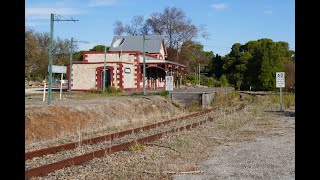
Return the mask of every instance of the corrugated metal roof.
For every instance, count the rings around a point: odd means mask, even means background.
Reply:
[[[109,51],[138,51],[143,52],[143,36],[114,36]],[[145,43],[145,52],[152,53],[159,53],[161,48],[163,37],[162,35],[146,35],[145,38],[146,38]],[[121,40],[123,37],[124,41],[123,40]],[[122,41],[124,42],[122,43],[121,43]]]

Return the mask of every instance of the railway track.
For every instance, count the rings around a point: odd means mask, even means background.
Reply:
[[[111,141],[118,138],[124,137],[124,136],[152,129],[157,128],[161,126],[168,125],[175,122],[184,120],[193,117],[205,114],[214,110],[216,109],[208,109],[203,111],[195,113],[185,116],[177,118],[172,119],[165,121],[144,126],[119,132],[106,135],[93,138],[85,139],[80,142],[74,142],[61,145],[42,149],[29,152],[25,153],[25,160],[31,159],[35,157],[39,157],[45,155],[59,152],[61,151],[74,149],[78,147],[79,145],[94,144],[104,141]]]
[[[35,176],[44,176],[53,171],[74,165],[78,165],[90,160],[104,156],[108,154],[120,151],[135,144],[143,144],[150,141],[154,141],[170,134],[194,128],[214,120],[213,115],[208,115],[216,109],[210,109],[191,114],[183,117],[175,118],[170,120],[149,125],[124,131],[81,141],[43,149],[25,153],[26,167],[29,166],[25,172],[25,180]],[[34,159],[40,166],[36,167],[28,164],[27,161],[32,163]],[[76,155],[79,148],[87,149],[80,155]],[[62,158],[58,156],[65,156],[63,152],[68,152],[73,155]],[[93,147],[96,143],[97,147]],[[239,108],[235,111],[241,110]]]

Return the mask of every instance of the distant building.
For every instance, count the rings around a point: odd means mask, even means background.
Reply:
[[[82,62],[73,62],[72,67],[71,79],[72,83],[71,87],[73,91],[87,91],[91,89],[95,89],[102,90],[103,81],[104,58],[106,55],[106,70],[105,87],[112,86],[128,91],[143,90],[143,36],[114,36],[109,51],[105,52],[89,51],[83,52],[83,58]],[[145,53],[146,75],[146,89],[150,90],[165,89],[165,78],[166,74],[170,73],[176,78],[180,78],[184,73],[185,67],[184,65],[166,60],[167,56],[167,51],[165,45],[163,35],[149,35],[145,37]],[[70,75],[70,66],[68,66],[68,72]]]

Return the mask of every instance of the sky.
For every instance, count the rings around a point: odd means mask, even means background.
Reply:
[[[162,13],[165,7],[175,7],[183,10],[192,23],[198,27],[202,25],[206,25],[206,31],[210,34],[209,39],[197,38],[196,41],[200,42],[204,47],[204,51],[213,51],[213,53],[223,56],[230,53],[232,45],[235,43],[245,44],[249,41],[265,38],[271,39],[275,42],[284,41],[289,43],[289,49],[295,50],[295,0],[289,0],[197,0],[136,0],[61,0],[56,1],[48,0],[25,0],[25,26],[31,28],[37,32],[50,32],[50,13],[58,15],[66,20],[74,19],[80,21],[54,21],[54,38],[71,39],[72,36],[78,45],[78,50],[88,50],[92,48],[96,45],[105,45],[110,46],[113,38],[114,21],[118,20],[122,21],[124,25],[129,24],[133,16],[142,15],[145,19],[153,13],[157,12]]]

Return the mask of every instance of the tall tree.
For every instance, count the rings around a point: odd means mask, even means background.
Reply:
[[[41,81],[46,78],[48,73],[49,55],[49,48],[50,38],[49,33],[40,33],[36,32],[29,27],[26,27],[25,32],[25,75],[28,80]],[[59,37],[53,40],[54,47],[53,45],[53,64],[58,65],[67,65],[69,62],[69,54],[71,42],[67,39],[60,39]],[[77,49],[77,45],[75,43],[73,49],[75,50]]]
[[[116,35],[129,34],[127,35],[146,34],[156,34],[164,36],[168,54],[168,60],[174,61],[176,58],[179,46],[188,41],[194,41],[198,36],[200,34],[202,38],[208,38],[210,33],[206,32],[205,25],[200,25],[198,28],[196,25],[192,24],[191,19],[187,18],[187,17],[184,11],[175,7],[167,7],[161,12],[156,12],[152,13],[150,17],[143,23],[143,16],[134,16],[130,24],[124,25],[121,21],[117,20],[114,24],[114,34]]]
[[[113,25],[114,27],[114,29],[113,30],[115,35],[147,35],[149,30],[146,21],[145,21],[143,16],[137,15],[139,16],[134,16],[131,20],[129,24],[123,25],[123,24],[120,20],[116,20]]]
[[[216,54],[216,56],[212,58],[212,62],[211,65],[212,63],[208,76],[209,76],[219,79],[223,73],[222,70],[223,64],[222,57],[218,54]]]
[[[179,55],[178,62],[187,66],[187,71],[189,71],[194,72],[199,63],[206,66],[210,63],[213,56],[213,52],[212,51],[208,52],[203,51],[203,45],[202,45],[199,43],[191,41],[187,41],[181,45],[181,52]]]
[[[284,69],[285,75],[285,91],[289,91],[293,89],[295,86],[295,63],[291,60],[284,60],[284,67],[285,71]]]

